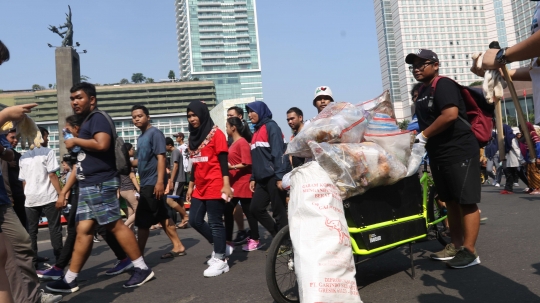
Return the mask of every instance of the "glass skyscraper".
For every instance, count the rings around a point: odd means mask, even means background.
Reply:
[[[470,73],[471,55],[476,52],[484,51],[492,40],[499,41],[501,47],[511,46],[530,36],[530,29],[535,3],[527,0],[374,0],[375,15],[383,88],[390,90],[397,119],[411,119],[410,107],[411,103],[409,91],[416,82],[405,61],[406,54],[415,52],[420,48],[431,49],[437,53],[440,61],[440,73],[451,78],[465,86],[482,79]],[[511,67],[517,67],[524,63],[514,62]]]
[[[195,79],[214,81],[217,102],[229,99],[248,97],[255,97],[259,100],[263,100],[260,55],[259,48],[255,0],[175,0],[176,12],[178,45],[180,72],[181,80]]]

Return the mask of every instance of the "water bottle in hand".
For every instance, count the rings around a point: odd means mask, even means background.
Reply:
[[[64,140],[68,140],[69,139],[74,138],[73,134],[67,129],[64,128],[62,131],[63,131]],[[76,153],[80,151],[80,147],[78,146],[74,146],[76,147],[72,148],[72,152],[74,152]]]

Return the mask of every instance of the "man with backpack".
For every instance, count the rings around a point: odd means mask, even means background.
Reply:
[[[112,232],[127,255],[132,261],[134,268],[132,276],[123,286],[125,288],[138,287],[150,280],[154,276],[154,272],[147,266],[142,256],[134,234],[121,220],[119,199],[118,201],[117,193],[120,183],[117,167],[117,160],[116,149],[116,131],[107,114],[101,111],[97,112],[97,103],[95,86],[89,83],[83,82],[73,86],[70,91],[71,105],[75,113],[85,119],[80,128],[79,137],[65,140],[66,148],[71,149],[77,146],[81,148],[77,156],[77,178],[79,185],[79,197],[76,215],[78,223],[77,228],[77,236],[69,270],[62,279],[47,284],[47,288],[52,291],[66,293],[71,293],[79,290],[77,278],[90,254],[94,235],[94,231],[97,225],[105,225],[107,231]]]
[[[418,142],[425,145],[430,161],[430,166],[437,192],[441,200],[446,202],[452,242],[446,246],[444,250],[432,254],[431,258],[437,260],[448,260],[447,266],[454,268],[463,268],[475,265],[480,263],[480,259],[476,253],[475,246],[479,230],[480,216],[477,204],[480,200],[481,191],[480,178],[479,143],[468,122],[467,110],[463,95],[463,88],[449,78],[439,77],[439,62],[438,57],[432,50],[420,49],[415,53],[409,54],[405,60],[416,80],[424,84],[420,90],[416,104],[416,113],[421,132],[417,136]]]

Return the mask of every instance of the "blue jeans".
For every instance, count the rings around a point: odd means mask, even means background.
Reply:
[[[203,236],[212,244],[214,245],[215,258],[225,260],[226,242],[226,234],[225,227],[223,223],[223,217],[225,209],[225,202],[222,200],[201,200],[192,197],[189,213],[189,224]],[[208,214],[208,223],[204,220],[205,214]]]

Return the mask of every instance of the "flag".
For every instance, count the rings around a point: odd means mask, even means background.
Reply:
[[[526,89],[524,89],[523,92],[523,96],[526,97]]]

